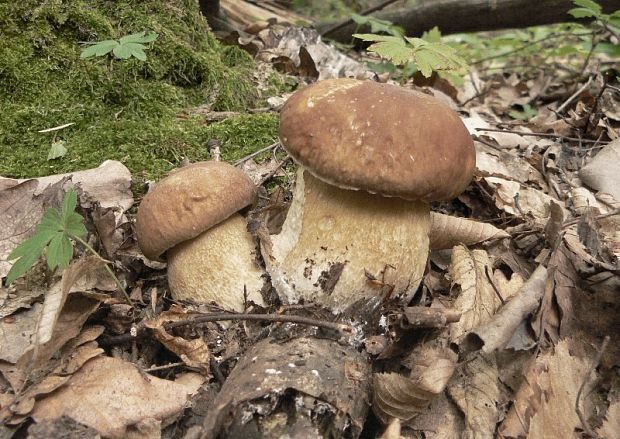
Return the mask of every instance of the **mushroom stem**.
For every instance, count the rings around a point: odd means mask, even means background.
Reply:
[[[414,294],[424,273],[429,247],[430,209],[427,203],[384,197],[363,191],[344,190],[320,181],[302,168],[298,171],[293,201],[280,234],[272,236],[271,244],[262,244],[263,255],[274,286],[284,302],[293,303],[301,299],[312,300],[327,306],[337,313],[360,299],[380,295],[401,295],[408,299]]]
[[[177,245],[168,251],[168,279],[173,297],[177,300],[192,300],[199,303],[213,302],[225,309],[243,312],[245,307],[245,298],[259,304],[264,304],[260,292],[263,286],[262,271],[254,261],[256,249],[252,236],[247,232],[245,219],[240,215],[236,214],[193,239]]]

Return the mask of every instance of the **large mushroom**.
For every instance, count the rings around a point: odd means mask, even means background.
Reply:
[[[471,180],[475,166],[475,153],[470,135],[457,114],[431,96],[397,86],[347,79],[335,79],[316,83],[294,94],[281,111],[280,136],[283,147],[302,167],[298,172],[292,203],[280,234],[271,237],[271,243],[263,244],[263,254],[275,288],[284,301],[315,300],[338,312],[360,299],[378,295],[398,294],[408,298],[415,292],[424,273],[428,254],[430,219],[429,201],[449,200],[462,192]]]
[[[168,259],[168,281],[173,297],[178,300],[190,300],[200,303],[214,302],[227,310],[243,311],[246,298],[259,304],[263,303],[260,292],[263,285],[263,272],[255,262],[255,242],[247,230],[245,220],[238,212],[254,202],[256,195],[255,187],[250,179],[240,170],[224,162],[211,161],[195,163],[176,170],[158,183],[143,199],[138,210],[136,224],[138,243],[145,257],[154,260]]]

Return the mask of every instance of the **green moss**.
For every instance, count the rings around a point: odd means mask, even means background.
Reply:
[[[93,1],[67,0],[26,0],[0,6],[0,90],[0,176],[31,177],[98,166],[105,159],[119,159],[139,178],[157,178],[177,164],[183,155],[195,160],[209,158],[205,145],[210,138],[217,138],[223,142],[224,156],[232,158],[245,155],[249,149],[265,146],[276,136],[277,122],[275,116],[260,115],[240,117],[207,126],[195,118],[180,118],[181,110],[213,101],[213,109],[242,111],[254,103],[257,95],[249,78],[254,63],[245,52],[236,47],[223,47],[213,37],[193,0]],[[81,42],[116,38],[144,30],[157,32],[159,36],[147,52],[147,61],[114,59],[110,56],[80,60]],[[47,156],[52,140],[65,140],[69,152],[62,158],[48,162]],[[51,133],[41,133],[37,131],[73,122],[73,126]]]

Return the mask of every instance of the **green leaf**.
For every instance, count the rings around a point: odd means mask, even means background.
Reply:
[[[430,30],[423,33],[422,38],[423,39],[429,42],[433,43],[437,43],[441,42],[441,33],[438,28],[437,26],[436,26],[431,29]]]
[[[82,238],[87,234],[87,230],[84,224],[83,225],[83,220],[82,216],[74,212],[73,211],[71,215],[65,222],[65,230],[68,235],[72,237],[77,237]]]
[[[80,57],[82,59],[91,57],[96,56],[103,56],[107,54],[113,50],[119,43],[114,40],[106,40],[94,44],[82,50]]]
[[[77,203],[77,191],[69,190],[64,195],[61,212],[55,208],[50,208],[45,211],[34,235],[16,247],[8,256],[8,260],[17,259],[7,276],[7,283],[10,283],[27,272],[36,262],[43,253],[47,246],[48,250],[46,256],[48,266],[52,269],[59,267],[67,267],[73,256],[73,243],[70,238],[86,236],[87,230],[83,223],[83,219],[75,210]]]
[[[569,14],[576,18],[597,17],[597,14],[593,11],[589,9],[583,8],[573,8],[568,11],[568,15]]]
[[[69,189],[65,194],[63,199],[62,210],[62,215],[61,220],[62,218],[63,223],[70,213],[74,213],[75,209],[77,206],[77,193],[74,189]]]
[[[37,259],[42,254],[43,250],[48,244],[54,236],[54,232],[47,232],[41,233],[37,232],[32,236],[20,244],[11,252],[7,258],[8,261],[30,255],[36,255]]]
[[[66,268],[69,264],[73,256],[73,244],[69,238],[63,234],[57,234],[49,243],[47,255],[47,261],[48,267],[52,270],[57,267]]]
[[[117,58],[122,59],[128,59],[132,56],[130,49],[124,45],[118,45],[113,49],[113,53]]]
[[[592,0],[573,0],[573,3],[578,6],[580,6],[586,9],[592,10],[594,12],[598,15],[602,13],[602,8],[599,4]]]
[[[382,20],[371,16],[364,16],[357,14],[352,14],[351,19],[356,23],[360,25],[369,25],[372,33],[376,33],[381,32],[391,35],[396,36],[404,36],[404,29],[386,20]]]
[[[146,61],[146,55],[144,51],[145,47],[144,45],[137,43],[128,43],[123,46],[125,47],[130,51],[131,55],[138,59],[142,61]]]
[[[129,43],[148,43],[154,41],[158,38],[158,33],[152,33],[146,34],[143,30],[143,32],[136,33],[121,37],[119,41],[120,45],[125,45]]]
[[[386,41],[378,42],[369,46],[367,50],[376,53],[382,57],[396,64],[403,64],[411,58],[412,54],[412,49],[405,44],[403,40],[397,41]]]
[[[524,120],[528,120],[534,117],[538,114],[538,110],[532,107],[528,104],[522,105],[522,110],[513,110],[509,112],[509,116],[515,119]]]
[[[365,41],[380,42],[380,41],[393,42],[403,41],[402,37],[384,35],[368,34],[353,34],[352,36],[361,40]]]
[[[58,140],[60,141],[53,142],[48,153],[47,161],[48,161],[63,157],[67,154],[66,142],[63,140]]]
[[[19,258],[13,265],[7,274],[6,280],[7,286],[13,282],[18,278],[25,274],[37,261],[41,255],[41,253],[38,254],[34,253],[30,253]]]

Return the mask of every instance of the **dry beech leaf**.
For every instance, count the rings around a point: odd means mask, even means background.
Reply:
[[[448,387],[448,394],[459,407],[465,416],[465,429],[460,437],[468,439],[493,439],[496,426],[500,416],[497,404],[500,398],[499,377],[499,371],[494,356],[477,354],[463,362],[457,375],[457,379],[452,381]]]
[[[431,249],[449,249],[458,244],[471,245],[477,244],[489,240],[499,239],[511,237],[508,233],[490,224],[480,222],[464,218],[455,217],[435,212],[431,212],[431,222],[430,241],[429,245]]]
[[[56,322],[68,295],[72,287],[78,279],[102,266],[103,262],[99,259],[93,256],[80,259],[71,263],[71,264],[63,273],[61,282],[54,285],[45,296],[42,312],[37,326],[36,345],[47,343],[51,338]]]
[[[597,191],[609,194],[614,197],[617,201],[620,201],[620,174],[618,171],[618,163],[620,163],[620,138],[608,144],[587,164],[580,169],[579,176],[584,183]]]
[[[0,372],[11,385],[13,389],[20,389],[29,373],[43,374],[55,366],[50,361],[66,343],[71,341],[80,334],[83,325],[88,318],[99,306],[99,300],[86,297],[81,294],[77,293],[69,295],[54,327],[53,335],[48,342],[38,346],[30,345],[15,364],[5,363],[0,362]]]
[[[384,424],[387,424],[391,418],[398,418],[404,421],[410,420],[427,407],[433,395],[428,391],[420,386],[416,381],[396,373],[380,373],[374,374],[373,385],[373,411]]]
[[[520,274],[515,272],[511,276],[509,280],[501,269],[496,269],[493,274],[494,283],[498,289],[502,298],[505,300],[508,300],[515,296],[523,286],[525,282],[523,278]]]
[[[518,146],[525,147],[529,146],[532,142],[532,140],[518,134],[503,132],[487,131],[479,130],[477,129],[492,128],[496,128],[480,117],[479,113],[473,110],[470,110],[470,117],[462,119],[468,130],[473,136],[486,137],[494,140],[498,144],[498,148],[514,148]],[[498,122],[500,121],[492,114],[485,113],[485,116]],[[523,132],[530,132],[530,130],[523,128]]]
[[[189,366],[198,368],[205,374],[209,374],[209,365],[210,355],[208,347],[204,339],[200,338],[189,340],[168,333],[165,328],[165,324],[181,320],[187,320],[192,315],[175,304],[169,310],[162,313],[155,318],[145,321],[145,326],[152,329],[156,339],[162,343],[167,349],[179,356],[183,362]]]
[[[493,177],[498,177],[523,183],[533,182],[545,191],[548,187],[544,177],[535,167],[511,150],[500,150],[491,147],[479,142],[474,142],[476,153],[476,176]]]
[[[506,438],[521,437],[543,438],[550,437],[565,438],[574,437],[575,428],[581,428],[581,424],[575,410],[575,405],[578,389],[583,380],[588,368],[588,361],[571,355],[569,345],[572,340],[566,339],[557,344],[554,351],[546,353],[537,359],[536,365],[527,368],[522,385],[526,390],[519,389],[513,405],[500,429],[500,433]],[[593,376],[588,382],[582,393],[582,408],[595,380]]]
[[[544,226],[550,214],[550,210],[549,206],[553,198],[541,191],[533,188],[523,186],[517,182],[495,177],[485,177],[484,180],[494,191],[495,199],[495,203],[498,208],[512,215],[519,217],[523,217],[526,215],[531,215],[537,224]]]
[[[389,423],[391,418],[397,418],[404,421],[409,421],[424,410],[430,403],[433,398],[441,393],[452,376],[456,367],[457,355],[447,348],[436,348],[424,346],[412,352],[407,361],[411,371],[409,378],[395,373],[374,374],[373,409],[378,418],[385,424]]]
[[[389,423],[385,430],[377,439],[401,439],[401,421],[397,418],[393,418]]]
[[[465,350],[473,350],[482,349],[483,352],[488,353],[504,348],[510,341],[518,327],[524,319],[535,311],[544,293],[547,276],[546,267],[539,265],[517,295],[501,307],[489,322],[478,327],[468,334],[465,340],[461,345]]]
[[[116,438],[127,437],[127,429],[145,420],[154,419],[164,422],[175,416],[184,408],[190,394],[195,393],[205,379],[197,374],[192,374],[192,380],[183,381],[179,379],[174,382],[143,374],[131,363],[111,357],[98,357],[88,361],[80,370],[71,377],[65,386],[37,401],[32,417],[37,421],[58,419],[62,416],[68,416],[81,423],[96,429],[105,437]]]
[[[616,438],[620,437],[620,401],[616,401],[611,403],[607,411],[604,422],[601,426],[597,431],[598,435],[603,438]]]
[[[32,308],[20,312],[13,315],[10,320],[6,319],[0,320],[0,360],[15,364],[19,359],[31,346],[31,339],[35,331],[36,325],[40,315],[42,306],[41,304],[35,303]]]
[[[487,253],[482,250],[469,250],[463,246],[457,246],[453,248],[451,269],[453,284],[460,285],[460,292],[453,305],[453,309],[461,313],[461,319],[457,322],[450,324],[450,341],[458,342],[466,334],[478,326],[487,323],[495,313],[501,303],[486,273],[492,273],[492,267]]]
[[[597,200],[594,194],[586,188],[582,187],[576,187],[571,190],[570,194],[574,210],[579,215],[585,214],[588,210],[592,209],[594,212],[599,214],[608,212],[608,208]]]

